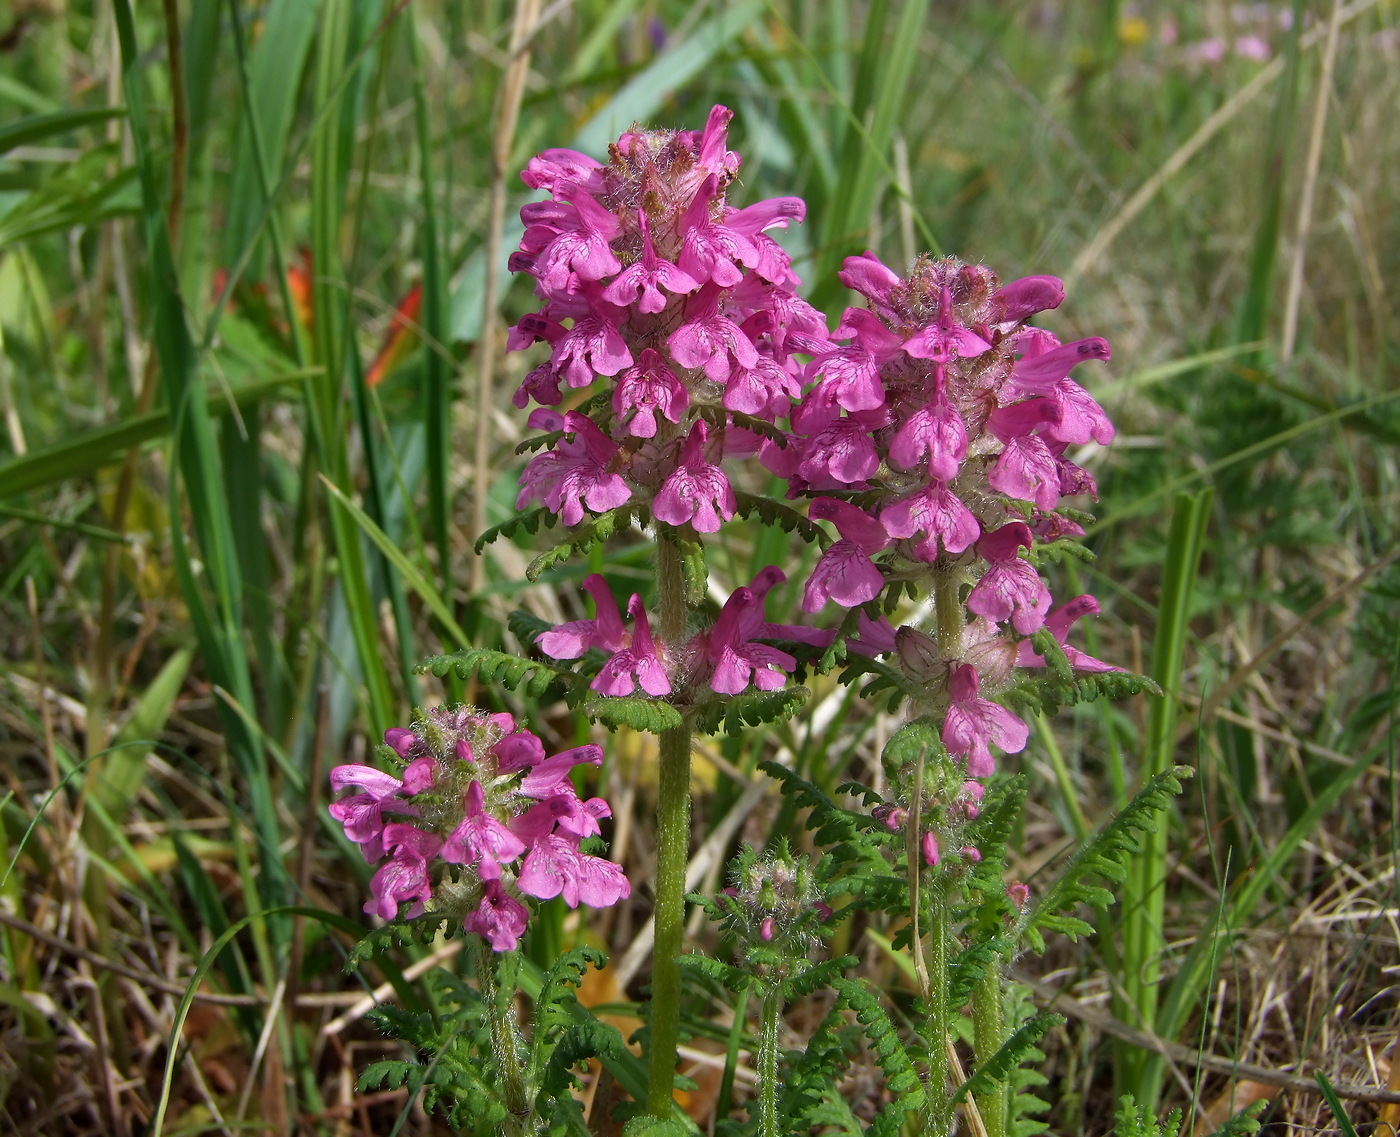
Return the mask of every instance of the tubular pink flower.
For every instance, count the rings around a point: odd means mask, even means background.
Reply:
[[[518,885],[525,894],[541,899],[550,899],[561,894],[569,908],[575,908],[581,902],[593,907],[604,907],[630,896],[631,887],[621,867],[602,858],[580,853],[576,844],[561,836],[550,834],[536,841],[525,859],[518,877]]]
[[[1030,635],[1041,627],[1051,602],[1049,591],[1033,566],[1018,556],[1018,549],[1033,545],[1032,533],[1024,523],[1014,521],[983,537],[978,544],[978,551],[991,562],[991,567],[973,589],[967,601],[969,611],[1000,624],[1009,620],[1021,635]]]
[[[810,518],[833,521],[843,538],[824,552],[805,586],[802,605],[806,612],[819,611],[830,598],[847,609],[865,603],[879,595],[884,583],[883,575],[870,557],[889,545],[890,539],[881,523],[858,508],[833,498],[818,498],[813,501],[809,511]]]
[[[1024,749],[1028,736],[1028,726],[1014,714],[998,704],[978,697],[979,681],[976,669],[967,664],[953,669],[949,679],[949,692],[952,702],[946,715],[941,738],[951,755],[966,758],[968,777],[977,778],[989,777],[995,770],[989,746],[994,744],[1007,753],[1017,753]]]
[[[608,468],[620,450],[585,416],[571,410],[565,417],[566,429],[576,435],[572,441],[566,438],[559,443],[556,450],[537,455],[526,467],[521,479],[522,488],[517,500],[517,508],[523,508],[530,500],[538,498],[567,525],[576,525],[583,519],[583,506],[596,513],[617,507],[630,499],[631,493],[622,478]]]
[[[489,864],[494,875],[499,875],[499,866],[515,860],[525,851],[525,846],[503,823],[483,809],[484,796],[480,781],[473,780],[469,785],[464,803],[465,816],[441,847],[441,858],[450,863],[475,865],[480,862]]]
[[[410,825],[393,822],[384,829],[384,845],[393,851],[393,855],[374,875],[370,883],[371,898],[364,906],[364,912],[390,921],[397,916],[399,903],[406,900],[414,901],[409,916],[419,914],[432,895],[431,882],[428,873],[428,863],[442,847],[441,840]]]
[[[759,690],[774,690],[786,684],[786,674],[796,666],[795,657],[774,647],[752,642],[749,637],[762,631],[763,617],[761,597],[748,587],[740,587],[731,594],[707,638],[706,653],[714,669],[709,682],[712,690],[721,694],[737,694],[745,690],[751,681]]]
[[[698,533],[717,533],[722,522],[732,517],[737,507],[735,495],[722,469],[706,461],[703,453],[707,437],[707,429],[703,420],[697,420],[681,449],[678,466],[666,479],[652,503],[652,514],[659,520],[676,526],[689,522]]]
[[[981,531],[977,518],[945,483],[935,480],[923,489],[884,507],[879,519],[892,538],[911,538],[925,533],[928,539],[917,548],[919,557],[930,562],[936,557],[939,543],[950,554],[961,553],[976,541]]]
[[[372,767],[358,764],[343,764],[331,770],[330,781],[333,794],[353,785],[363,791],[329,804],[328,811],[332,817],[341,823],[348,839],[358,844],[366,861],[372,864],[382,858],[385,852],[382,836],[385,828],[384,813],[386,809],[396,813],[412,815],[417,811],[407,802],[398,798],[404,789],[403,781]]]
[[[657,432],[657,413],[674,424],[680,422],[689,405],[689,394],[655,349],[645,348],[638,365],[619,376],[613,395],[613,405],[618,423],[624,425],[628,434],[642,438],[654,438]]]
[[[659,658],[640,596],[633,593],[627,609],[635,622],[628,646],[617,649],[589,686],[605,695],[620,696],[630,695],[638,684],[648,695],[655,697],[669,694],[672,688],[664,665]]]
[[[1077,620],[1086,615],[1097,615],[1100,609],[1097,601],[1091,595],[1082,595],[1066,603],[1048,614],[1045,619],[1045,627],[1049,629],[1063,650],[1072,668],[1084,672],[1115,672],[1123,669],[1108,664],[1070,646],[1066,642],[1069,629]],[[1036,653],[1030,641],[1025,639],[1018,646],[1017,664],[1024,667],[1044,667],[1046,663],[1044,657]]]
[[[552,658],[561,660],[581,658],[590,648],[596,647],[609,652],[621,650],[625,642],[623,623],[613,595],[604,577],[595,573],[585,578],[581,586],[594,600],[596,614],[594,619],[567,622],[540,635],[537,642],[541,650]]]
[[[687,321],[668,338],[667,344],[676,362],[685,368],[702,369],[711,380],[720,383],[726,380],[734,367],[751,368],[757,366],[759,355],[752,342],[738,325],[719,312],[717,290],[710,286],[703,289],[687,303]]]
[[[1039,312],[1058,308],[1065,298],[1063,282],[1057,277],[1048,275],[1026,277],[1013,281],[994,292],[989,300],[992,322],[1014,324]]]
[[[466,930],[480,935],[498,952],[516,950],[528,924],[528,913],[524,905],[507,894],[498,880],[487,880],[484,884],[483,896],[477,909],[467,917],[464,926]]]
[[[621,271],[603,290],[602,298],[613,304],[625,308],[635,303],[641,312],[652,314],[663,311],[668,303],[661,289],[676,295],[692,293],[701,287],[701,282],[679,267],[657,256],[651,237],[646,212],[639,212],[639,223],[643,239],[643,255],[641,259]]]

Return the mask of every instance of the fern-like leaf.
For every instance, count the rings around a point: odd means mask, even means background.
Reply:
[[[745,518],[756,518],[769,527],[778,527],[789,533],[794,533],[809,543],[815,542],[823,551],[833,543],[832,538],[818,525],[812,522],[792,507],[768,498],[736,491],[736,515]]]
[[[726,698],[708,700],[697,705],[695,724],[698,731],[705,734],[717,734],[722,729],[728,735],[743,735],[752,727],[789,717],[798,711],[810,696],[810,690],[801,686],[789,686],[770,691],[750,691]]]
[[[1052,1028],[1064,1022],[1062,1016],[1042,1011],[1018,1028],[988,1060],[979,1067],[957,1091],[953,1101],[961,1101],[967,1094],[982,1095],[993,1090],[995,1083],[1003,1082],[1033,1051],[1039,1053],[1036,1043]]]
[[[528,659],[489,649],[465,648],[452,655],[431,657],[418,664],[415,670],[420,673],[431,673],[442,678],[450,673],[463,680],[475,677],[484,685],[499,684],[511,690],[522,688],[531,696],[542,697],[553,688],[556,695],[562,695],[564,686],[571,677],[569,673],[542,661]]]
[[[412,944],[431,944],[441,931],[449,939],[459,927],[446,913],[427,913],[407,920],[396,920],[371,931],[350,950],[345,963],[345,970],[350,973],[362,963],[387,951],[394,947]]]
[[[754,976],[750,974],[714,958],[693,953],[679,955],[677,962],[681,968],[710,979],[737,994],[748,987]]]
[[[832,979],[832,985],[842,1002],[851,1009],[862,1026],[871,1051],[885,1076],[886,1090],[893,1096],[886,1109],[892,1108],[900,1115],[914,1107],[914,1099],[921,1094],[922,1086],[916,1069],[903,1043],[880,1002],[861,982],[837,976]]]
[[[635,518],[640,519],[647,514],[645,508],[637,504],[629,503],[598,515],[588,522],[572,529],[568,537],[553,548],[535,557],[526,568],[526,578],[532,582],[537,581],[542,574],[550,568],[584,552],[605,541],[620,529],[625,528]]]
[[[521,531],[531,535],[537,533],[541,524],[552,525],[557,521],[557,516],[543,507],[539,507],[513,517],[502,523],[486,530],[477,538],[474,547],[476,553],[480,554],[486,546],[502,538],[511,538]]]
[[[1023,935],[1035,951],[1043,953],[1045,944],[1039,929],[1046,928],[1062,932],[1074,939],[1093,930],[1082,919],[1068,914],[1078,903],[1101,909],[1112,903],[1114,895],[1108,889],[1090,882],[1093,877],[1116,881],[1125,879],[1127,857],[1139,849],[1139,834],[1156,831],[1159,815],[1169,807],[1172,797],[1181,791],[1182,781],[1193,774],[1189,767],[1179,766],[1155,775],[1123,809],[1093,838],[1075,853],[1059,876],[1034,906],[1022,916],[1013,934]]]
[[[588,700],[581,709],[593,721],[599,722],[612,731],[624,726],[647,733],[658,734],[681,726],[683,722],[682,714],[669,703],[662,700],[637,696],[608,696]]]

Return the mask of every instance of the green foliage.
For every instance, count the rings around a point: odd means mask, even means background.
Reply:
[[[877,998],[859,981],[838,977],[833,979],[832,986],[842,1002],[852,1010],[864,1030],[864,1036],[873,1056],[885,1076],[885,1087],[892,1099],[881,1109],[902,1122],[903,1114],[916,1107],[917,1101],[922,1095],[922,1087],[918,1073],[900,1037]]]
[[[522,533],[532,535],[538,532],[541,524],[552,526],[557,523],[557,515],[542,506],[522,513],[516,514],[500,524],[489,528],[478,537],[474,544],[474,550],[479,556],[486,546],[502,538],[510,539]]]
[[[1181,1129],[1182,1115],[1180,1110],[1174,1110],[1164,1122],[1159,1122],[1146,1107],[1138,1107],[1131,1095],[1124,1095],[1120,1100],[1120,1106],[1115,1115],[1117,1122],[1114,1131],[1115,1137],[1178,1137]]]
[[[1155,831],[1161,814],[1167,810],[1173,797],[1181,791],[1183,781],[1194,773],[1189,767],[1177,766],[1153,777],[1135,796],[1091,841],[1076,852],[1051,886],[1022,918],[1016,929],[1036,952],[1043,952],[1045,945],[1039,929],[1052,929],[1076,939],[1093,931],[1093,927],[1070,911],[1080,903],[1100,910],[1110,905],[1114,898],[1110,890],[1089,880],[1094,877],[1120,882],[1126,878],[1129,856],[1139,849],[1139,835]]]
[[[742,736],[749,728],[791,717],[804,705],[810,696],[810,690],[801,686],[787,686],[771,691],[748,690],[735,696],[705,700],[695,708],[695,728],[703,734],[717,734],[722,730],[729,735]]]
[[[526,568],[526,578],[532,582],[537,581],[545,571],[604,542],[616,532],[627,527],[635,518],[641,525],[649,522],[649,512],[641,505],[629,503],[599,515],[590,521],[570,529],[567,537],[551,549],[535,557]]]
[[[736,994],[746,989],[755,978],[752,974],[709,956],[692,953],[687,953],[679,957],[680,966],[685,970],[712,980]],[[706,901],[705,906],[716,920],[723,913],[710,901]]]
[[[1056,644],[1047,658],[1047,672],[1039,675],[1021,675],[1013,687],[1000,697],[1009,707],[1050,715],[1062,707],[1103,699],[1111,701],[1121,700],[1144,692],[1157,696],[1162,696],[1161,687],[1151,677],[1124,672],[1111,672],[1075,674],[1069,679],[1063,678],[1065,662],[1057,663],[1055,657],[1063,661],[1063,653]]]
[[[995,1053],[972,1074],[957,1091],[954,1100],[959,1101],[968,1094],[979,1095],[991,1091],[995,1083],[1006,1081],[1027,1060],[1043,1060],[1044,1056],[1037,1047],[1037,1042],[1052,1028],[1064,1022],[1062,1017],[1056,1014],[1041,1012],[1020,1026]]]
[[[766,526],[780,528],[785,532],[794,533],[809,543],[815,542],[823,551],[832,544],[832,540],[825,530],[788,505],[776,500],[735,490],[736,516],[758,520]]]
[[[858,654],[848,654],[845,660],[845,667],[839,677],[839,682],[844,685],[853,685],[862,674],[871,677],[860,690],[861,697],[875,703],[877,696],[883,696],[886,711],[892,714],[896,713],[904,699],[917,700],[925,694],[922,688],[906,676],[903,671],[870,657]]]
[[[888,739],[881,754],[882,763],[891,776],[896,776],[902,771],[913,768],[915,764],[931,756],[943,754],[944,748],[938,727],[931,718],[921,717],[905,724]]]
[[[429,912],[413,918],[392,921],[371,931],[351,949],[346,959],[345,968],[347,972],[353,971],[361,964],[395,947],[433,944],[440,933],[449,939],[461,929],[460,922],[441,912]]]
[[[421,662],[415,670],[441,677],[452,675],[462,681],[475,677],[483,684],[497,683],[511,690],[522,688],[529,696],[542,697],[551,692],[562,694],[562,683],[568,679],[568,673],[541,661],[526,659],[491,649],[465,648],[453,655],[431,657]]]
[[[624,727],[655,734],[681,726],[684,718],[673,705],[661,699],[638,696],[608,696],[588,700],[580,709],[591,719],[604,725],[611,731]]]

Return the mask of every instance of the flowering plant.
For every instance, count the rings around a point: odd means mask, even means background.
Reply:
[[[542,306],[510,330],[511,348],[549,347],[514,395],[533,429],[516,507],[538,506],[481,537],[481,543],[560,524],[569,535],[530,566],[530,578],[635,524],[655,538],[655,592],[619,603],[602,572],[582,581],[594,612],[551,626],[520,613],[511,626],[530,656],[474,648],[427,662],[427,669],[561,699],[600,723],[657,734],[659,762],[653,952],[644,1075],[619,1034],[581,1008],[568,989],[597,954],[567,952],[540,990],[528,1048],[499,989],[536,899],[607,907],[633,889],[617,865],[583,849],[612,811],[600,798],[581,798],[566,775],[602,759],[592,744],[546,758],[541,741],[509,717],[464,709],[429,712],[410,729],[389,731],[380,754],[398,773],[342,765],[332,783],[358,791],[331,808],[377,870],[366,911],[393,920],[405,900],[435,929],[447,921],[479,936],[478,991],[500,1093],[456,1064],[459,1043],[444,1037],[424,1073],[458,1118],[496,1117],[508,1132],[588,1131],[568,1090],[574,1065],[596,1055],[639,1104],[628,1133],[690,1132],[672,1097],[686,973],[760,995],[759,1102],[751,1120],[760,1137],[836,1124],[844,1132],[896,1132],[912,1112],[922,1133],[947,1133],[959,1100],[992,1137],[1035,1133],[1035,1042],[1051,1024],[1006,977],[1005,964],[1049,930],[1088,933],[1075,907],[1112,898],[1092,877],[1118,878],[1139,834],[1179,786],[1180,770],[1156,779],[1038,895],[1008,876],[1007,847],[1025,786],[998,772],[996,752],[1018,754],[1028,743],[1027,715],[1084,699],[1150,690],[1153,684],[1070,646],[1072,624],[1099,609],[1090,595],[1055,606],[1039,568],[1064,554],[1082,556],[1083,517],[1065,501],[1097,492],[1074,447],[1110,442],[1114,427],[1071,370],[1111,354],[1099,337],[1064,344],[1029,321],[1065,299],[1057,278],[1032,275],[1003,285],[987,267],[923,257],[902,278],[871,253],[848,258],[839,278],[866,302],[845,310],[835,328],[799,296],[789,257],[768,233],[804,218],[803,202],[782,197],[739,208],[727,200],[741,159],[726,147],[730,111],[715,106],[702,131],[628,130],[603,162],[573,151],[549,150],[529,161],[523,180],[549,197],[523,207],[524,236],[510,267],[531,277]],[[828,850],[816,863],[781,846],[739,853],[728,893],[697,900],[723,925],[737,964],[682,952],[693,735],[738,732],[796,713],[809,693],[789,678],[809,671],[836,675],[907,719],[885,747],[883,786],[846,785],[838,799],[778,762],[763,763]],[[706,541],[738,518],[779,526],[815,546],[800,596],[805,623],[770,622],[764,605],[787,575],[769,564],[710,608]],[[901,1033],[843,956],[821,960],[823,939],[858,911],[894,920],[893,947],[910,952],[920,992],[911,1032]],[[840,1096],[846,1011],[854,1012],[887,1079],[886,1103],[868,1130]],[[779,1025],[784,1002],[822,987],[835,993],[829,1016],[780,1076]],[[953,1023],[970,1006],[975,1072],[963,1071]],[[786,489],[782,501],[741,488],[776,476]]]

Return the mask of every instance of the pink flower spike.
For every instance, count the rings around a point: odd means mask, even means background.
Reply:
[[[968,610],[998,624],[1010,620],[1019,634],[1030,635],[1041,627],[1051,602],[1049,590],[1034,567],[1017,555],[1020,547],[1031,547],[1033,539],[1029,529],[1023,522],[1012,522],[985,536],[978,544],[978,552],[992,562],[992,566],[973,589],[967,600]]]
[[[700,533],[718,532],[722,522],[731,519],[737,507],[735,495],[723,471],[706,460],[703,452],[707,438],[707,428],[703,420],[697,420],[681,449],[678,466],[667,478],[652,503],[652,513],[656,519],[676,526],[689,522]]]
[[[537,497],[568,526],[577,525],[583,519],[584,506],[597,514],[615,508],[630,499],[631,492],[621,477],[609,469],[609,465],[620,453],[620,448],[603,434],[593,422],[577,412],[571,411],[565,416],[565,428],[575,436],[561,440],[556,449],[536,456],[526,467],[521,477],[521,488],[516,507],[521,508]]]
[[[663,357],[652,348],[644,348],[638,365],[626,371],[618,378],[613,397],[613,406],[618,422],[625,425],[628,433],[635,437],[654,438],[658,428],[656,418],[658,413],[671,422],[678,423],[689,406],[689,393],[665,363]]]
[[[595,573],[585,578],[582,586],[594,600],[596,615],[594,619],[568,622],[540,635],[537,642],[541,650],[551,658],[563,660],[580,658],[591,648],[596,647],[609,652],[616,652],[624,646],[624,630],[622,620],[614,598],[605,578]]]
[[[988,777],[995,771],[989,746],[995,744],[1007,753],[1017,753],[1024,749],[1028,736],[1028,726],[1014,714],[998,704],[978,697],[979,679],[975,668],[968,665],[955,667],[950,676],[948,689],[952,702],[945,718],[942,739],[950,754],[966,758],[968,776],[975,778]]]
[[[700,288],[700,282],[679,267],[657,256],[651,237],[647,216],[644,210],[639,212],[640,226],[643,238],[643,258],[624,269],[602,292],[603,299],[620,307],[628,307],[635,303],[641,312],[651,314],[660,312],[666,308],[667,299],[661,292],[662,288],[673,294],[688,294]]]
[[[669,694],[672,688],[664,666],[657,654],[642,601],[639,595],[633,593],[627,608],[635,623],[629,646],[615,651],[589,686],[605,695],[618,696],[630,695],[638,684],[649,695],[656,697]]]
[[[520,902],[506,894],[498,880],[487,880],[479,907],[464,920],[464,930],[480,935],[498,952],[515,950],[527,927],[529,913]]]

